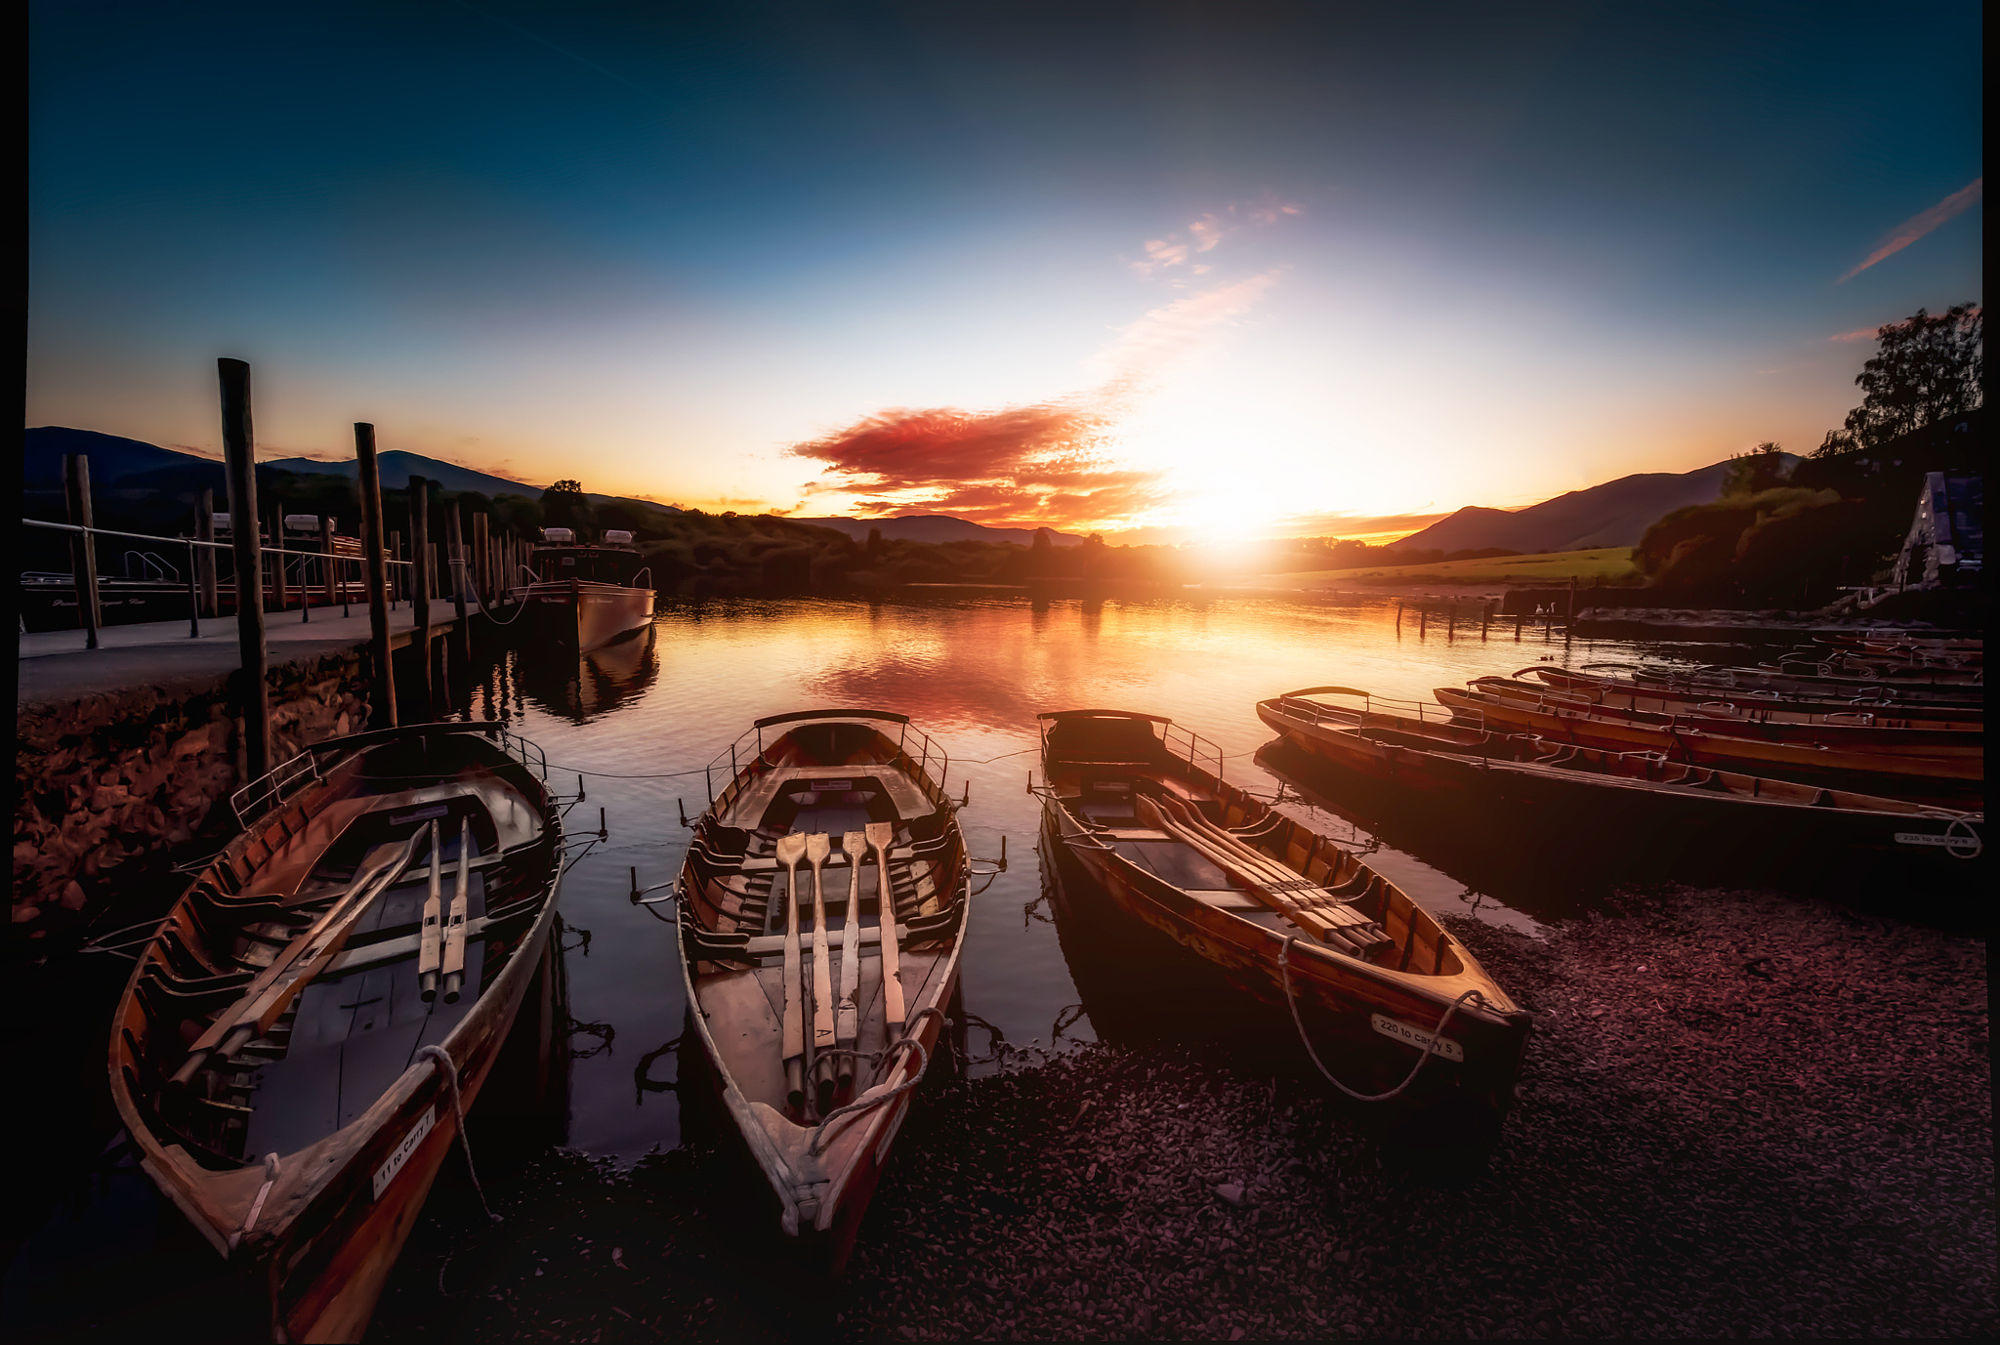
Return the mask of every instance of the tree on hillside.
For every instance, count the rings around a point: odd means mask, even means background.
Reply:
[[[1745,453],[1733,455],[1724,477],[1722,492],[1724,496],[1750,495],[1786,484],[1791,469],[1779,444],[1766,440]]]
[[[1862,404],[1849,412],[1842,429],[1829,432],[1814,457],[1831,457],[1873,447],[1899,436],[1983,405],[1983,311],[1978,304],[1962,303],[1934,316],[1922,308],[1903,322],[1884,325],[1878,332],[1878,353],[1867,361],[1855,381],[1864,393]]]
[[[591,506],[578,480],[565,478],[556,481],[543,492],[540,501],[545,525],[578,529],[588,526],[592,521]]]

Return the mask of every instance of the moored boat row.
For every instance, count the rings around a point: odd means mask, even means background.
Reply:
[[[543,960],[565,865],[563,810],[538,751],[495,723],[417,725],[324,742],[237,795],[244,832],[202,871],[147,943],[119,1007],[110,1053],[113,1096],[152,1179],[264,1300],[274,1339],[356,1338]],[[711,768],[712,791],[671,884],[680,981],[716,1093],[777,1226],[835,1272],[847,1258],[902,1126],[944,1040],[984,871],[967,848],[944,749],[896,711],[853,707],[761,718]],[[1330,835],[1226,779],[1221,752],[1170,718],[1134,710],[1074,709],[1040,715],[1040,812],[1043,847],[1088,880],[1081,899],[1116,927],[1151,930],[1282,1016],[1339,1094],[1445,1122],[1469,1149],[1491,1144],[1511,1111],[1532,1019],[1436,915]],[[1927,698],[1924,682],[1857,699],[1753,670],[1742,687],[1644,669],[1623,677],[1540,666],[1435,692],[1436,705],[1387,702],[1349,686],[1313,686],[1258,702],[1256,713],[1280,738],[1363,783],[1486,817],[1537,815],[1601,831],[1742,837],[1807,852],[1961,868],[1983,850],[1983,717],[1974,705]]]

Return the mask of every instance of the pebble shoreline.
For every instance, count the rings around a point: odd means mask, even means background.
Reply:
[[[1030,1066],[927,1086],[904,1131],[845,1278],[829,1288],[799,1287],[741,1207],[753,1180],[725,1154],[696,1145],[653,1156],[628,1171],[566,1151],[481,1174],[505,1224],[488,1225],[461,1174],[441,1181],[379,1308],[370,1339],[964,1339],[1815,1335],[1987,1337],[1999,1333],[1986,941],[1781,894],[1670,889],[1553,926],[1541,942],[1456,917],[1451,928],[1537,1018],[1520,1101],[1485,1169],[1454,1180],[1399,1152],[1304,1066],[1250,1068],[1226,1050],[1086,1044]]]

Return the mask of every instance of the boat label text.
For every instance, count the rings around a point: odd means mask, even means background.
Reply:
[[[1896,842],[1904,845],[1942,847],[1954,850],[1977,850],[1981,843],[1977,836],[1963,833],[1951,834],[1917,833],[1899,832],[1894,834]]]
[[[1421,1027],[1378,1013],[1372,1013],[1371,1018],[1374,1031],[1416,1047],[1428,1046],[1431,1053],[1456,1062],[1463,1062],[1464,1054],[1461,1045],[1448,1037],[1440,1036],[1432,1042],[1433,1030]]]
[[[432,1105],[416,1122],[389,1156],[376,1170],[373,1177],[373,1196],[378,1199],[433,1128],[436,1109]]]

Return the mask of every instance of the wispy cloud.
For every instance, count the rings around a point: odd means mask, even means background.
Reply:
[[[1879,331],[1879,327],[1864,327],[1832,335],[1827,338],[1830,342],[1852,342],[1875,339]]]
[[[1844,282],[1909,246],[1981,200],[1983,188],[1983,176],[1926,210],[1903,222],[1882,239],[1866,258],[1839,279],[1838,284]]]
[[[1171,496],[1164,472],[1118,461],[1109,448],[1120,415],[1167,367],[1198,352],[1209,335],[1248,312],[1280,274],[1270,271],[1158,307],[1123,329],[1090,364],[1099,382],[1084,391],[1038,403],[981,411],[950,407],[887,409],[818,439],[794,446],[792,454],[821,464],[825,491],[847,495],[858,513],[877,516],[941,511],[983,522],[1114,528]]]
[[[1113,341],[1093,358],[1089,367],[1102,378],[1108,391],[1119,393],[1131,392],[1168,366],[1198,349],[1217,328],[1231,325],[1250,311],[1276,282],[1282,271],[1273,269],[1219,287],[1195,293],[1150,310],[1138,320],[1119,330]]]
[[[1178,273],[1181,267],[1189,277],[1208,273],[1210,266],[1194,259],[1215,249],[1225,238],[1249,226],[1269,226],[1286,217],[1302,215],[1304,207],[1267,195],[1257,201],[1231,204],[1216,212],[1207,212],[1178,232],[1144,242],[1141,250],[1144,255],[1126,263],[1138,275],[1148,277],[1167,272],[1177,285],[1187,283]]]

